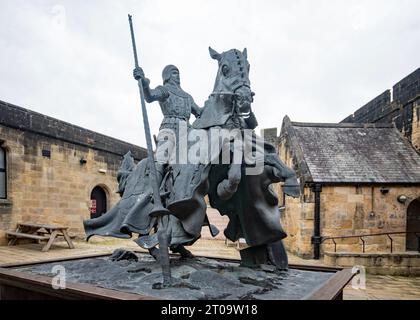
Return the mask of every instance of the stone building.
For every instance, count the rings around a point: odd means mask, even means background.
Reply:
[[[341,123],[393,123],[420,153],[420,68],[419,68],[401,80],[393,86],[392,90],[388,89],[359,109],[353,114],[344,119]]]
[[[285,116],[279,140],[279,154],[281,159],[296,170],[303,191],[300,199],[285,198],[285,210],[282,217],[282,222],[288,234],[285,241],[288,249],[297,255],[306,258],[320,257],[324,251],[334,251],[332,241],[326,241],[321,245],[322,237],[345,236],[391,232],[420,231],[418,206],[420,198],[420,156],[410,144],[393,125],[380,123],[372,124],[321,124],[292,122]],[[386,252],[390,250],[390,240],[385,236],[365,238],[365,252]],[[417,249],[417,242],[414,233],[407,237],[401,234],[393,236],[393,250],[398,252]],[[361,242],[357,237],[336,241],[339,251],[350,252],[361,252]]]
[[[137,146],[16,106],[0,100],[0,244],[5,244],[6,240],[4,232],[16,228],[16,223],[22,221],[38,223],[58,224],[69,226],[70,233],[77,236],[84,236],[82,220],[102,214],[118,201],[116,174],[124,154],[130,150],[136,161],[146,157],[146,150]]]

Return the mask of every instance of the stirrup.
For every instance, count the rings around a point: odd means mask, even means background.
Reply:
[[[142,236],[135,240],[133,241],[135,242],[141,247],[145,249],[149,249],[153,248],[159,244],[157,233],[153,233],[155,234]]]

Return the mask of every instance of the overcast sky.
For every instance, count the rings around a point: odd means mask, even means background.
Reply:
[[[274,127],[280,128],[283,117],[287,114],[293,121],[312,122],[338,122],[420,66],[420,4],[419,0],[377,1],[331,1],[191,0],[166,1],[138,0],[113,1],[99,0],[44,1],[38,0],[0,0],[0,99],[95,131],[139,145],[145,146],[137,85],[132,77],[133,61],[127,14],[133,14],[141,66],[154,87],[162,83],[161,72],[165,65],[174,64],[179,67],[182,87],[193,96],[198,105],[202,105],[212,90],[217,69],[217,62],[211,59],[208,52],[209,45],[219,52],[247,47],[251,68],[250,77],[252,89],[256,94],[253,106],[261,128]],[[152,131],[157,134],[162,117],[158,103],[152,103],[148,108]]]

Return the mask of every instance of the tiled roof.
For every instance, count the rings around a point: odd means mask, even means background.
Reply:
[[[306,182],[335,183],[390,183],[403,184],[420,183],[420,156],[406,139],[402,137],[398,130],[391,125],[385,124],[324,124],[291,122],[287,116],[283,122],[282,134],[287,135],[299,169]]]

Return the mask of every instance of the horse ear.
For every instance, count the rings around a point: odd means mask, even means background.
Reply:
[[[213,49],[210,47],[209,46],[209,51],[210,55],[213,59],[220,60],[221,55]]]
[[[243,56],[247,59],[247,48],[244,48],[243,53],[242,51]]]

